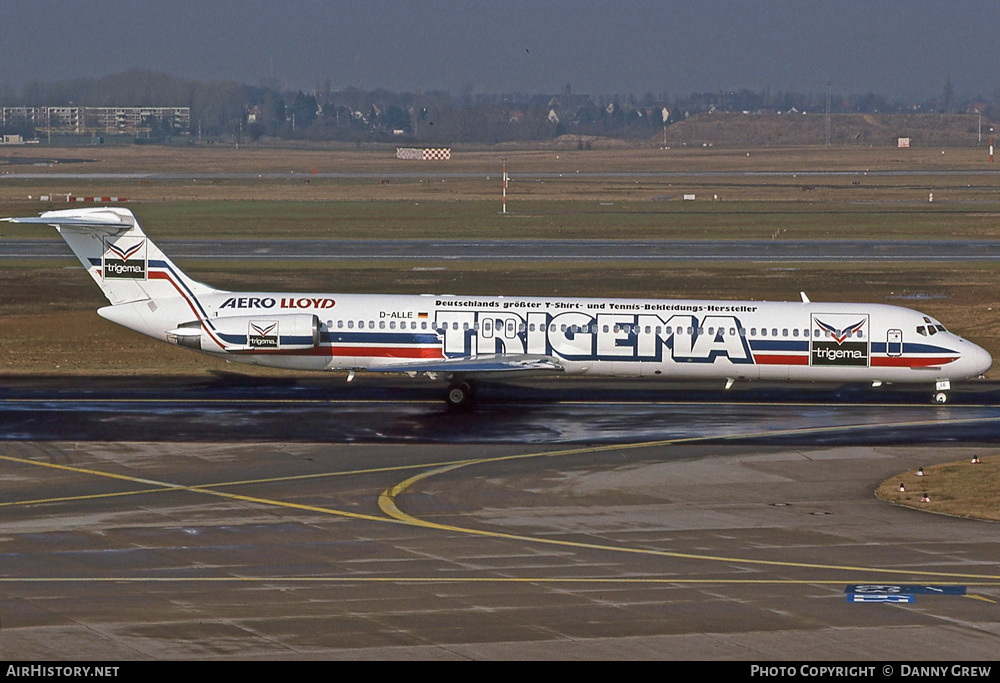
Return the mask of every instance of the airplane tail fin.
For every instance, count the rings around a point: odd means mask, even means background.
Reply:
[[[98,207],[44,212],[38,217],[2,219],[16,223],[39,224],[54,226],[113,305],[181,296],[196,296],[217,291],[188,277],[170,261],[145,234],[130,210],[116,207]]]

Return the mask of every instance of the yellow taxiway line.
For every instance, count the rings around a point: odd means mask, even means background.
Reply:
[[[536,537],[443,524],[417,518],[402,511],[397,504],[397,499],[421,481],[464,467],[516,460],[563,457],[584,454],[682,445],[713,441],[735,441],[754,438],[843,432],[876,427],[895,428],[974,422],[1000,422],[998,418],[989,418],[923,421],[915,420],[874,425],[864,424],[801,428],[730,435],[695,436],[624,444],[610,444],[482,458],[469,458],[448,462],[419,464],[218,483],[189,486],[86,468],[0,455],[0,460],[118,480],[151,487],[130,491],[57,498],[4,502],[0,506],[40,504],[167,492],[192,492],[244,502],[374,522],[394,523],[469,535],[610,552],[761,566],[814,569],[860,573],[981,581],[983,585],[996,586],[1000,575],[867,567],[860,566],[794,562],[688,553]],[[216,490],[226,487],[303,479],[410,470],[421,472],[383,491],[377,502],[385,517]],[[745,580],[705,579],[631,579],[621,577],[604,579],[545,579],[558,582],[588,581],[603,582],[709,583],[719,584],[745,583]],[[318,580],[334,582],[353,580],[341,577],[313,577],[293,578],[261,577],[260,580]],[[543,579],[478,579],[453,577],[458,580],[504,581],[538,581]],[[384,581],[448,581],[442,578],[406,579],[395,577]],[[821,580],[773,580],[780,584],[828,582]],[[238,577],[219,579],[204,576],[204,580],[254,580]],[[0,581],[39,581],[44,579],[9,579]],[[845,583],[843,578],[828,583]],[[748,583],[762,583],[753,579]]]

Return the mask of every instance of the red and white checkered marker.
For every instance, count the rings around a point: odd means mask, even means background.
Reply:
[[[403,160],[450,160],[451,156],[451,148],[403,148],[401,147],[396,149],[396,158]]]

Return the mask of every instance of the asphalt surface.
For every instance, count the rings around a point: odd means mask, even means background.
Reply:
[[[279,381],[220,375],[211,379],[82,381],[63,378],[0,378],[0,618],[0,649],[6,659],[694,659],[830,661],[996,660],[1000,541],[993,524],[936,516],[879,502],[871,494],[880,481],[907,469],[998,453],[1000,387],[984,382],[956,386],[949,405],[931,406],[926,391],[738,385],[728,393],[712,387],[537,382],[480,388],[476,410],[457,414],[444,408],[438,385],[360,377],[351,386],[327,378]],[[912,602],[853,603],[857,590],[863,597],[911,595]]]
[[[162,250],[176,260],[332,260],[422,260],[435,261],[472,260],[559,261],[625,261],[848,262],[908,261],[993,261],[1000,258],[1000,240],[947,241],[941,240],[878,241],[864,240],[741,240],[735,241],[661,240],[608,240],[202,240],[156,240]],[[0,259],[54,259],[73,258],[72,253],[62,240],[20,240],[0,239]]]
[[[279,378],[219,372],[210,377],[190,378],[129,377],[77,378],[0,377],[0,440],[211,441],[215,440],[360,443],[524,444],[579,443],[626,443],[642,440],[688,437],[795,443],[800,429],[809,443],[888,444],[969,439],[990,443],[1000,437],[1000,384],[983,381],[956,382],[945,407],[933,403],[927,386],[892,385],[876,388],[865,385],[738,383],[727,392],[720,383],[680,383],[565,378],[504,383],[480,382],[474,409],[458,411],[444,404],[445,383],[363,374],[349,384],[343,374]]]

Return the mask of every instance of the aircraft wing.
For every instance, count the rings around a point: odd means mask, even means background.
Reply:
[[[391,373],[436,373],[454,375],[501,375],[558,372],[565,371],[556,359],[546,356],[519,354],[497,355],[470,357],[370,367],[368,371]]]

